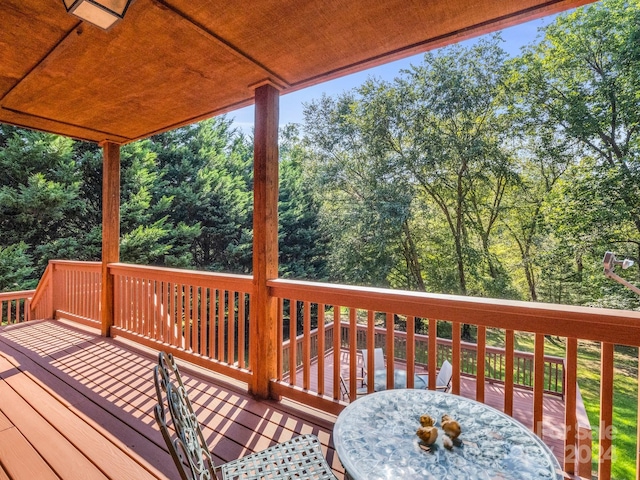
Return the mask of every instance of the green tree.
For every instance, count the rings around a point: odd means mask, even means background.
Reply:
[[[312,185],[305,173],[306,152],[300,140],[298,128],[293,125],[288,125],[281,131],[279,175],[279,246],[280,276],[302,279],[317,280],[326,280],[328,275],[326,258],[328,253],[327,237],[322,231],[319,225],[319,206],[313,195]]]
[[[314,188],[321,201],[320,217],[323,230],[329,235],[330,247],[329,262],[331,279],[351,283],[388,286],[399,262],[403,223],[409,218],[411,197],[409,190],[403,188],[402,176],[395,175],[395,170],[389,166],[390,158],[385,150],[379,148],[379,142],[372,142],[372,130],[376,128],[375,120],[381,118],[372,113],[377,107],[367,101],[358,99],[356,93],[350,92],[333,99],[325,96],[305,107],[305,132],[312,161],[308,166],[314,180]],[[369,99],[375,101],[376,91],[383,92],[385,85],[378,88],[371,81],[356,92],[364,96],[372,93]]]
[[[615,241],[628,241],[636,243],[640,240],[640,171],[639,167],[640,85],[640,6],[637,1],[605,0],[562,16],[543,30],[544,36],[540,42],[527,49],[517,65],[529,116],[544,128],[564,138],[564,142],[575,146],[574,152],[577,159],[588,159],[588,164],[583,162],[582,172],[588,176],[587,182],[591,197],[601,199],[604,203],[599,204],[611,219],[628,224],[631,228],[602,229],[600,215],[589,216],[593,221],[590,226],[581,221],[581,226],[592,233],[582,236],[590,239],[600,234],[609,235],[615,232],[620,235]],[[588,200],[578,208],[589,210],[589,200],[578,190],[586,185],[577,183],[574,198]]]
[[[27,245],[23,242],[5,247],[0,247],[0,292],[11,291],[33,288],[37,282],[31,277],[34,270],[31,257],[27,252]]]
[[[244,245],[252,241],[247,233],[251,227],[251,180],[249,176],[251,161],[244,141],[231,127],[231,122],[225,118],[216,118],[153,137],[153,147],[161,173],[162,181],[158,183],[155,192],[156,198],[170,199],[168,208],[163,211],[168,214],[172,224],[177,225],[183,222],[183,231],[188,227],[199,230],[197,235],[193,236],[188,247],[194,268],[210,270],[244,272],[250,271],[251,266],[250,259],[246,258]],[[183,235],[182,242],[187,241],[190,235]]]
[[[0,126],[0,169],[3,173],[0,185],[0,246],[8,247],[13,245],[26,244],[26,253],[32,255],[37,251],[53,254],[58,246],[60,251],[72,254],[65,246],[75,242],[82,245],[88,237],[83,218],[88,206],[80,194],[82,179],[74,154],[74,143],[71,139],[5,126]],[[48,259],[36,254],[35,260],[41,274]]]
[[[396,117],[401,121],[396,128],[404,136],[394,143],[408,174],[415,179],[417,187],[434,202],[444,217],[454,243],[458,283],[457,293],[470,294],[467,275],[468,270],[473,270],[479,258],[483,258],[492,281],[496,281],[499,273],[498,260],[491,254],[491,240],[493,232],[503,208],[502,201],[505,189],[513,177],[512,155],[506,147],[505,140],[510,127],[505,110],[505,94],[504,85],[508,72],[505,62],[506,55],[499,45],[498,36],[478,41],[470,48],[455,46],[444,49],[437,54],[427,54],[422,65],[413,67],[399,81],[399,97],[405,101],[403,114]],[[482,294],[484,289],[477,282],[471,293]],[[479,241],[478,247],[472,236],[472,232]]]

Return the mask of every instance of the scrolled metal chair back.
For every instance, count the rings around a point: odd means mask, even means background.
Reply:
[[[180,375],[178,368],[171,354],[160,352],[158,364],[154,369],[154,380],[158,402],[155,408],[155,417],[167,445],[183,480],[212,480],[217,478],[214,465],[200,426],[198,422]],[[172,440],[166,414],[167,409],[176,438]],[[166,399],[166,409],[164,395]]]

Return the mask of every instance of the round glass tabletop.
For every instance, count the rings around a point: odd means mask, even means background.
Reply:
[[[334,428],[334,444],[339,457],[350,477],[357,480],[426,479],[535,480],[563,478],[558,461],[544,443],[523,425],[500,411],[481,403],[458,396],[430,390],[403,389],[377,392],[363,397],[347,406],[339,415]],[[420,425],[419,419],[422,414],[430,414],[438,428],[438,441],[428,449],[415,434]],[[444,433],[441,429],[441,417],[447,413],[461,425],[462,433],[451,449],[445,448],[443,444]]]

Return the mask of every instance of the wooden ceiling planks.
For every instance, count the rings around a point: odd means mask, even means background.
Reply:
[[[124,19],[107,32],[68,16],[60,0],[6,0],[0,3],[0,121],[88,140],[125,143],[253,103],[253,86],[269,79],[283,88],[282,94],[389,61],[589,2],[589,0],[431,0],[388,0],[373,3],[368,0],[262,0],[227,2],[219,0],[135,0]]]

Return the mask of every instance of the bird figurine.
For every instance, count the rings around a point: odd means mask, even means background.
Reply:
[[[436,427],[430,426],[421,426],[416,433],[419,438],[427,445],[431,445],[436,442],[438,435],[438,431]]]
[[[441,422],[441,427],[447,436],[454,440],[459,436],[461,432],[461,428],[458,422],[453,419],[448,415],[443,415]]]
[[[425,414],[420,416],[420,423],[422,427],[430,427],[434,426],[435,422],[433,418],[427,414]]]

